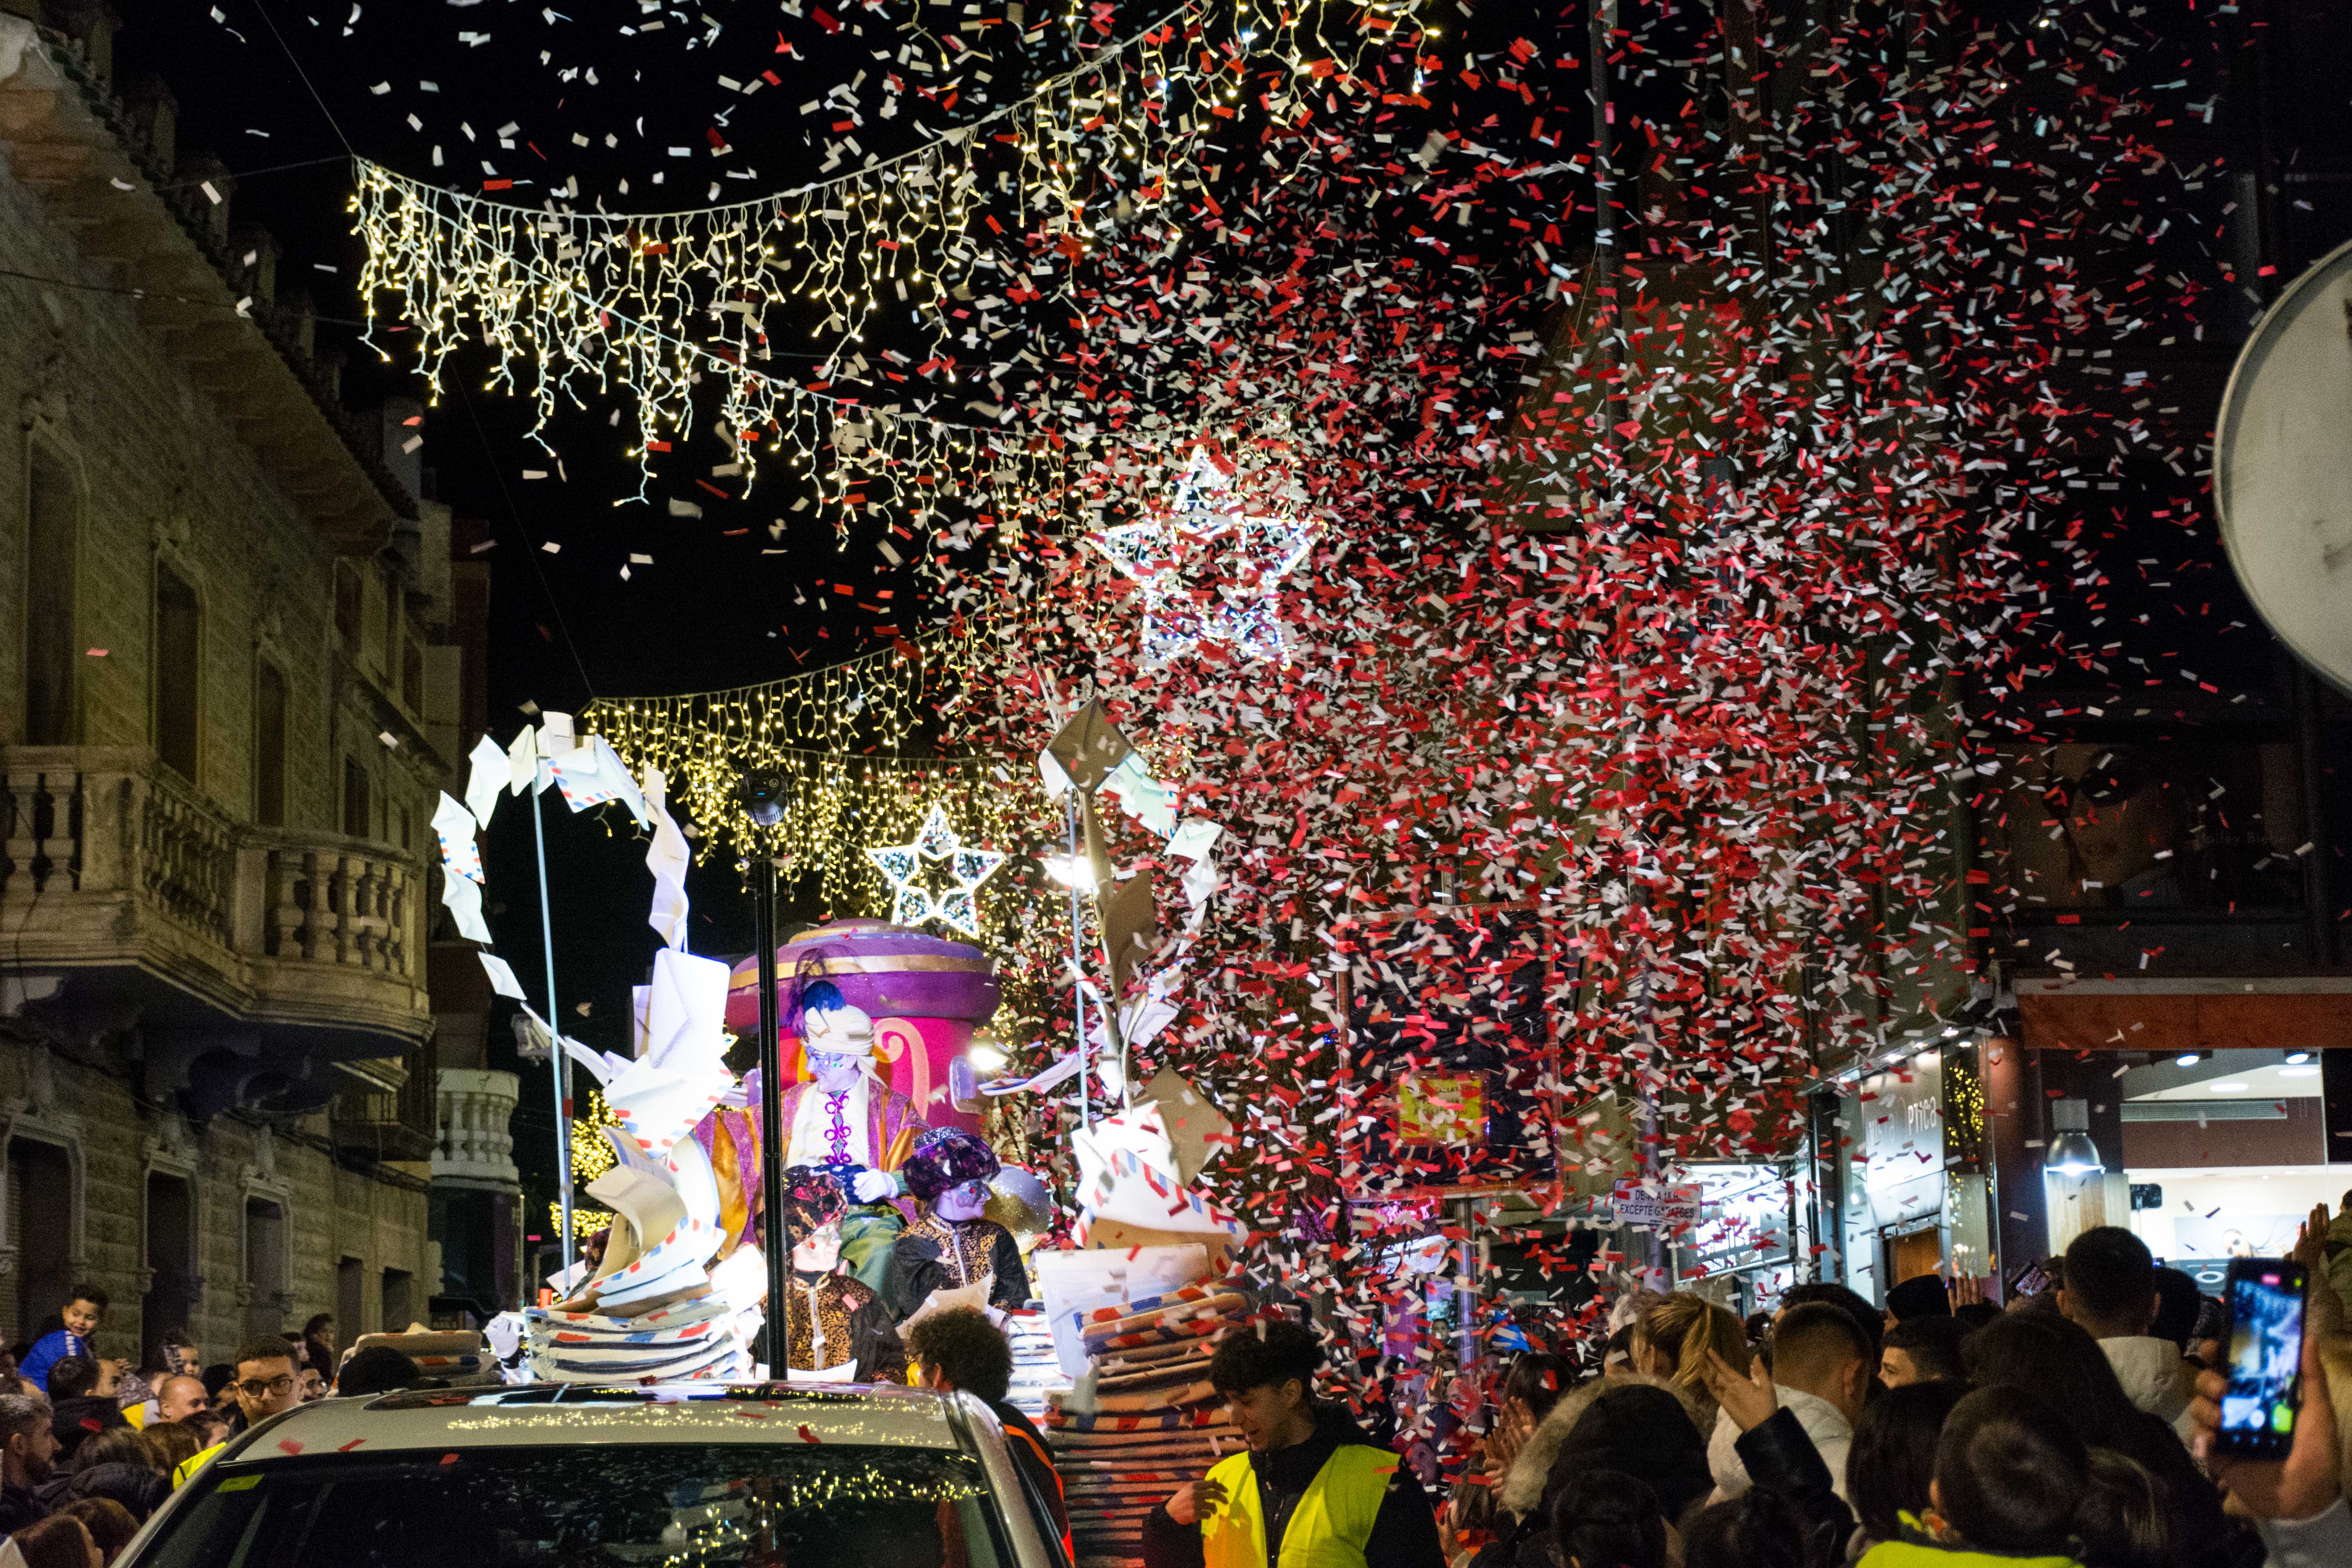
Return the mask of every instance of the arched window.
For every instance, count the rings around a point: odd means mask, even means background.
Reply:
[[[68,745],[79,742],[78,666],[83,651],[77,646],[77,621],[79,494],[70,469],[47,449],[37,444],[31,447],[28,475],[25,635],[25,743],[36,745]]]
[[[154,627],[154,742],[161,761],[192,782],[197,775],[201,646],[200,608],[194,589],[167,563],[157,563]]]

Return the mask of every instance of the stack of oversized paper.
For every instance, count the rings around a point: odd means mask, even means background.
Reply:
[[[1071,1134],[1079,1172],[1076,1194],[1081,1212],[1074,1233],[1081,1247],[1157,1245],[1198,1238],[1212,1251],[1220,1252],[1246,1239],[1247,1227],[1194,1184],[1202,1165],[1215,1155],[1223,1119],[1173,1073],[1163,1072],[1150,1087],[1159,1097]]]
[[[417,1366],[421,1374],[458,1386],[500,1381],[500,1369],[482,1333],[475,1331],[437,1331],[364,1334],[355,1342],[354,1351],[383,1346],[400,1352]]]
[[[1078,1555],[1088,1565],[1140,1562],[1142,1518],[1181,1485],[1199,1479],[1235,1445],[1222,1401],[1207,1380],[1206,1366],[1218,1337],[1243,1328],[1250,1305],[1241,1293],[1209,1282],[1206,1248],[1193,1245],[1119,1252],[1095,1250],[1034,1254],[1033,1259],[1052,1315],[1062,1370],[1078,1373],[1073,1388],[1050,1391],[1043,1423],[1064,1480]]]
[[[553,1282],[565,1296],[555,1306],[525,1312],[530,1368],[537,1378],[570,1382],[749,1378],[765,1283],[764,1259],[747,1243],[716,1268],[710,1261],[723,1239],[716,1173],[690,1130],[734,1083],[723,1063],[728,965],[665,948],[657,952],[647,1001],[643,1053],[634,1061],[564,1041],[566,1050],[599,1080],[620,1127],[604,1130],[618,1163],[586,1189],[615,1215],[604,1257],[593,1270],[584,1259]]]
[[[1034,1310],[1018,1310],[1008,1313],[1003,1325],[1013,1351],[1013,1367],[1007,1400],[1034,1419],[1041,1419],[1047,1410],[1049,1391],[1066,1390],[1071,1381],[1063,1373],[1056,1357],[1051,1329],[1045,1313]]]

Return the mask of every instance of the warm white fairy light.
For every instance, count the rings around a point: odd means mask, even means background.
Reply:
[[[771,370],[771,328],[818,315],[811,335],[826,344],[820,381],[842,373],[875,310],[904,304],[931,323],[935,353],[984,269],[1036,290],[1035,255],[1074,260],[1113,217],[1174,202],[1254,57],[1352,76],[1354,58],[1396,30],[1407,8],[1368,5],[1344,40],[1262,0],[1237,0],[1228,19],[1207,0],[1190,0],[1024,99],[909,153],[750,203],[658,214],[584,213],[554,195],[537,208],[423,184],[362,160],[352,207],[367,251],[360,289],[373,322],[378,290],[396,292],[423,369],[438,384],[454,352],[478,339],[498,352],[489,384],[532,398],[541,432],[560,404],[622,395],[637,405],[633,455],[649,476],[653,457],[690,431],[695,384],[717,378],[726,392],[717,418],[749,487],[763,450],[779,451],[817,478],[823,509],[835,518],[917,500],[908,479],[1024,489],[1054,479],[1025,470],[1055,462],[1002,432],[815,391]],[[992,225],[991,211],[1017,213],[1043,250]],[[1221,44],[1208,37],[1211,21],[1232,23]]]

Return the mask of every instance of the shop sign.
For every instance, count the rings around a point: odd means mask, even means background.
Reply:
[[[1945,1151],[1940,1051],[1929,1049],[1890,1069],[1866,1077],[1859,1083],[1855,1108],[1864,1128],[1864,1169],[1863,1184],[1873,1208],[1872,1224],[1884,1225],[1931,1214],[1941,1206],[1944,1184]]]
[[[1687,1227],[1698,1224],[1701,1209],[1699,1189],[1695,1186],[1651,1186],[1633,1180],[1619,1183],[1612,1201],[1618,1224],[1651,1228],[1672,1226]]]

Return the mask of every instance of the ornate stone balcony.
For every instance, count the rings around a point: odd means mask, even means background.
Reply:
[[[251,826],[231,819],[142,747],[0,747],[0,940],[11,953],[23,998],[68,1008],[103,1007],[93,1026],[122,1028],[135,1019],[147,1041],[150,1092],[190,1089],[197,1114],[271,1097],[319,1102],[339,1087],[329,1074],[305,1093],[309,1060],[404,1056],[431,1032],[422,956],[425,873],[417,860],[385,847],[331,834]],[[190,1073],[206,1057],[212,1061],[201,1091]]]
[[[513,1142],[509,1123],[520,1092],[517,1075],[507,1071],[445,1068],[438,1070],[438,1144],[432,1158],[431,1175],[436,1182],[453,1178],[466,1184],[491,1185],[510,1190],[519,1188],[519,1174],[512,1159]]]

